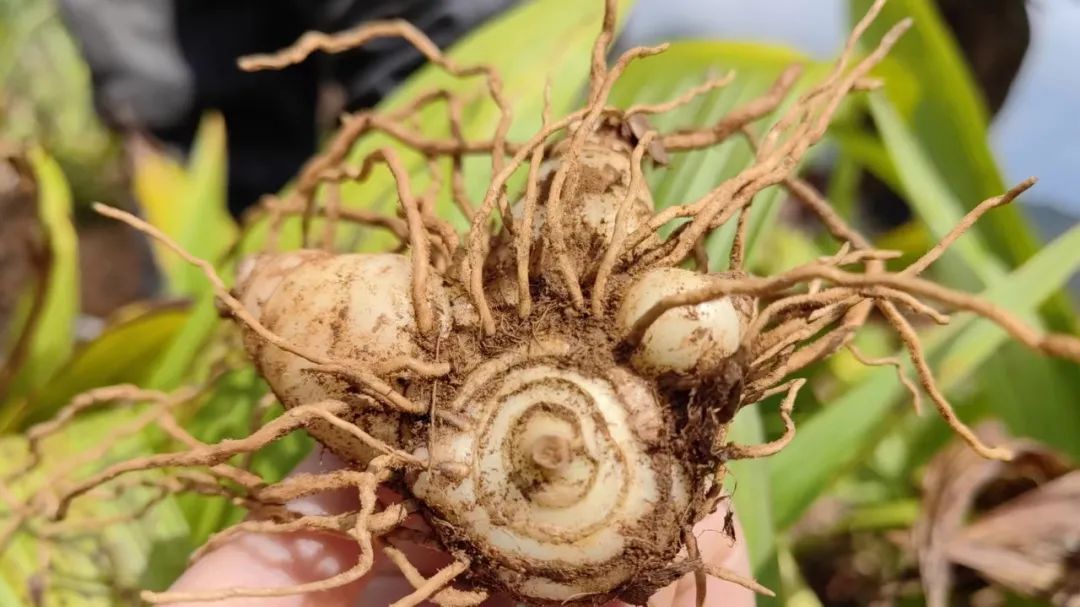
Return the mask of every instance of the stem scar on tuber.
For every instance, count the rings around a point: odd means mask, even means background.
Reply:
[[[51,542],[64,535],[64,518],[82,502],[131,485],[225,497],[249,510],[250,519],[216,534],[195,558],[241,532],[284,533],[307,530],[344,535],[356,542],[362,556],[354,567],[323,581],[286,587],[142,593],[148,603],[290,595],[341,586],[368,573],[378,544],[415,590],[396,605],[432,601],[445,607],[469,607],[498,592],[528,604],[598,605],[614,599],[642,605],[656,590],[685,575],[713,577],[769,594],[758,582],[700,561],[691,528],[719,506],[727,461],[771,456],[797,438],[792,414],[807,367],[846,348],[866,365],[893,365],[918,405],[924,392],[949,426],[983,457],[1009,459],[1009,450],[983,444],[955,414],[938,387],[912,324],[915,318],[946,324],[949,310],[983,315],[1034,351],[1080,362],[1080,339],[1044,333],[983,299],[942,286],[920,275],[980,217],[1032,187],[1033,179],[977,206],[934,248],[902,271],[885,269],[897,253],[876,249],[794,170],[823,135],[844,98],[875,86],[869,75],[911,23],[901,20],[862,56],[855,46],[885,4],[878,0],[856,25],[831,72],[793,99],[767,128],[754,130],[792,96],[802,71],[786,69],[765,93],[712,124],[659,133],[645,117],[672,111],[736,80],[734,73],[714,78],[667,102],[621,109],[607,104],[612,88],[627,65],[666,47],[632,48],[609,66],[606,59],[615,31],[615,1],[607,0],[601,34],[595,39],[586,105],[563,117],[552,116],[547,87],[540,131],[521,143],[507,138],[512,115],[498,72],[488,66],[460,66],[415,28],[402,22],[377,22],[340,34],[308,33],[290,48],[240,61],[244,70],[281,69],[318,51],[337,53],[380,38],[402,37],[452,77],[481,78],[500,115],[490,138],[466,138],[462,124],[463,97],[446,89],[427,91],[396,109],[349,113],[323,152],[309,160],[286,195],[266,197],[251,219],[270,226],[265,250],[242,263],[230,288],[209,263],[193,257],[158,229],[125,212],[96,204],[95,209],[147,234],[205,272],[225,313],[238,326],[244,349],[286,412],[243,437],[207,445],[184,431],[175,411],[198,394],[197,387],[169,395],[126,386],[96,390],[77,397],[56,419],[31,429],[28,465],[4,482],[30,482],[28,472],[41,464],[41,446],[84,410],[121,399],[145,410],[115,434],[128,437],[151,425],[163,429],[177,447],[174,451],[111,463],[86,476],[75,473],[91,458],[67,462],[20,501],[2,493],[10,514],[0,527],[0,548],[22,531]],[[837,240],[837,252],[772,276],[753,276],[745,267],[746,230],[755,194],[774,185],[785,189]],[[755,151],[753,164],[694,201],[657,206],[642,172],[647,163],[678,163],[669,153],[705,150],[736,137],[746,137]],[[268,482],[237,463],[292,432],[303,430],[348,463],[347,469]],[[783,436],[762,445],[737,445],[727,433],[737,411],[779,394]],[[382,166],[395,180],[399,214],[385,215],[343,206],[337,190],[342,183],[366,180]],[[870,359],[853,347],[852,339],[877,309],[909,353],[916,379],[907,378],[898,359]],[[388,231],[396,249],[362,255],[334,250],[336,227],[349,224]],[[304,515],[289,508],[290,500],[343,487],[358,493],[358,509],[338,515]],[[397,150],[381,147],[354,164],[346,160],[357,141],[370,135],[385,135],[423,158],[428,181],[418,188]],[[736,234],[728,272],[711,272],[701,247],[702,239],[731,221]],[[426,579],[398,548],[407,541],[449,552],[454,562]],[[470,200],[464,186],[467,155],[489,158],[493,176],[481,200]],[[449,137],[429,137],[411,126],[410,115],[445,105]],[[469,228],[462,235],[436,213],[434,201],[445,185]],[[289,217],[302,218],[303,250],[278,251],[279,235]],[[380,486],[395,490],[404,500],[386,505],[375,496]],[[403,527],[410,513],[425,518],[429,531]],[[526,174],[523,191],[509,191],[512,176]]]

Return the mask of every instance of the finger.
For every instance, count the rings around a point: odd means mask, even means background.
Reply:
[[[329,534],[300,532],[287,534],[241,534],[196,561],[171,587],[170,592],[201,592],[210,590],[246,587],[270,588],[291,586],[320,581],[348,570],[358,562],[359,548],[355,542],[343,536],[337,537]],[[212,603],[216,607],[353,607],[363,590],[364,580],[316,593],[275,597],[238,597]],[[290,503],[289,508],[307,515],[333,514],[355,509],[358,502],[355,491],[341,490],[302,498]],[[320,449],[294,470],[293,474],[326,472],[342,466],[340,461]],[[208,603],[179,603],[183,607],[204,607]]]
[[[358,546],[349,539],[309,533],[294,533],[286,535],[266,534],[244,534],[206,555],[189,568],[169,590],[177,592],[201,592],[210,590],[248,587],[267,588],[282,588],[323,580],[345,571],[357,563],[359,556]],[[274,597],[237,597],[211,603],[215,607],[352,607],[362,591],[362,580],[347,585],[315,593]],[[179,603],[184,607],[202,607],[208,603]]]
[[[723,509],[719,510],[703,520],[694,528],[702,561],[747,577],[751,577],[751,568],[747,546],[741,527],[736,519],[734,526],[736,541],[732,541],[724,531],[726,513]],[[756,602],[756,596],[754,592],[739,585],[707,575],[705,598],[705,606],[744,607],[753,607]],[[696,607],[697,601],[695,576],[691,574],[677,581],[675,592],[670,603],[657,603],[674,607]]]
[[[719,510],[696,524],[693,531],[697,539],[700,556],[703,562],[733,571],[745,576],[750,576],[750,564],[745,542],[742,538],[742,530],[736,520],[735,525],[737,542],[732,542],[724,531],[726,511]],[[735,584],[707,576],[705,598],[705,606],[710,607],[754,607],[756,598],[753,592]],[[694,573],[690,573],[656,592],[648,601],[651,607],[697,607],[697,586]],[[616,602],[620,607],[625,604]]]
[[[372,571],[365,581],[358,605],[384,605],[392,603],[413,592],[416,588],[403,575],[397,565],[382,553],[381,542]],[[429,541],[422,544],[397,536],[384,541],[402,553],[408,561],[423,577],[428,578],[453,562],[453,557],[441,549],[435,549]],[[407,529],[419,531],[428,538],[433,537],[434,533],[421,516],[409,516],[404,525]],[[504,595],[496,595],[489,598],[483,603],[484,607],[509,607],[517,603]],[[390,492],[383,490],[380,497],[388,503],[396,501]]]

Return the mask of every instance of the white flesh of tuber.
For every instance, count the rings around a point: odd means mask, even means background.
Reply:
[[[724,297],[696,305],[676,307],[661,314],[646,331],[631,358],[635,369],[649,376],[669,374],[709,374],[739,348],[747,322],[746,315],[741,311],[732,297]],[[617,315],[617,321],[624,334],[629,334],[636,322],[656,304],[666,297],[699,289],[713,285],[720,277],[677,268],[660,268],[649,271],[637,279],[627,291]]]

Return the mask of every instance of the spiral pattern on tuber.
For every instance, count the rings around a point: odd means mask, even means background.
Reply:
[[[622,367],[586,371],[573,363],[573,347],[564,340],[553,340],[486,361],[470,374],[448,407],[469,421],[465,429],[444,425],[431,429],[427,454],[435,468],[419,473],[410,488],[425,503],[444,542],[453,549],[475,550],[496,583],[527,599],[558,602],[606,595],[629,584],[642,567],[665,567],[674,555],[673,550],[651,555],[642,545],[675,547],[689,514],[688,474],[670,448],[671,421],[649,384]]]

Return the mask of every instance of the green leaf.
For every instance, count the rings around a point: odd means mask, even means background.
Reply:
[[[922,101],[916,109],[912,125],[936,166],[948,179],[948,186],[956,197],[968,208],[1005,190],[1006,185],[988,143],[989,116],[985,101],[970,69],[934,2],[930,0],[895,0],[887,4],[865,39],[867,47],[876,41],[885,30],[903,18],[912,17],[914,25],[892,50],[891,57],[906,67],[907,71],[922,84]],[[988,237],[993,251],[1001,252],[1011,262],[1023,261],[1038,249],[1038,243],[1024,223],[1018,209],[1006,209],[989,218],[979,231]],[[869,0],[852,0],[852,15],[862,15],[870,4]]]
[[[889,187],[897,192],[904,192],[904,187],[889,152],[880,139],[860,129],[853,129],[842,126],[835,126],[830,133],[830,137],[840,148],[843,154],[838,162],[856,163],[867,170]],[[833,197],[829,197],[830,202],[839,207],[839,202]],[[846,208],[853,209],[855,201],[851,201]]]
[[[32,400],[22,400],[0,419],[0,432],[33,424],[51,417],[76,394],[95,387],[123,383],[141,384],[155,370],[164,350],[179,332],[189,314],[185,308],[174,306],[162,306],[128,312],[130,317],[113,323],[97,338],[78,349],[75,353]]]
[[[9,393],[0,396],[12,400],[28,395],[41,387],[69,356],[74,346],[75,324],[79,301],[78,246],[71,216],[72,210],[71,194],[61,169],[54,160],[39,148],[33,148],[28,155],[39,191],[38,210],[48,243],[49,263],[43,300],[34,304],[39,308],[32,312],[36,317],[24,363],[12,381]]]
[[[908,123],[940,174],[947,177],[946,184],[966,210],[983,200],[1000,194],[1008,188],[989,144],[989,116],[984,98],[965,59],[933,0],[895,0],[888,3],[864,40],[866,46],[875,43],[886,30],[901,19],[912,17],[914,25],[892,50],[891,57],[921,84],[922,99]],[[1037,252],[1041,245],[1018,207],[1006,207],[990,215],[975,228],[985,238],[990,251],[1011,266],[1021,263]],[[1075,308],[1064,294],[1055,294],[1044,307],[1044,318],[1054,330],[1071,331],[1077,328],[1077,316]],[[851,0],[852,14],[860,17],[869,6],[871,0]],[[902,103],[887,87],[886,91],[895,103]]]
[[[831,487],[834,481],[857,464],[891,427],[900,409],[900,396],[905,393],[896,379],[893,368],[875,368],[864,379],[799,427],[795,440],[783,451],[771,459],[771,485],[774,498],[776,524],[781,530],[794,524],[810,505]],[[1080,226],[1076,226],[1046,247],[1037,255],[980,295],[991,302],[1015,313],[1030,316],[1044,300],[1057,291],[1080,266]],[[927,356],[939,361],[936,367],[940,387],[947,393],[957,388],[1008,340],[1007,335],[987,321],[960,314],[951,325],[931,331],[923,340]],[[1063,409],[1073,406],[1074,401],[1066,401],[1054,406]],[[1075,411],[1067,427],[1075,427]]]
[[[757,580],[778,594],[776,598],[758,597],[759,604],[783,604],[783,593],[777,556],[776,532],[773,522],[770,489],[768,481],[770,462],[764,459],[734,461],[729,464],[731,480],[731,494],[739,520],[744,532],[743,539],[747,542],[752,569]],[[764,403],[742,410],[736,417],[730,428],[731,441],[742,444],[758,444],[765,440],[759,407]]]
[[[17,533],[8,549],[0,553],[0,593],[20,597],[13,605],[31,605],[30,588],[44,580],[45,604],[101,605],[134,604],[132,593],[139,588],[162,589],[177,575],[192,547],[187,526],[172,496],[168,496],[137,520],[111,520],[118,516],[136,511],[154,495],[149,489],[134,487],[106,497],[85,496],[76,501],[64,523],[68,531],[64,543],[47,542],[23,532]],[[99,470],[114,462],[131,458],[146,452],[146,444],[138,437],[117,440],[115,430],[132,415],[129,409],[112,409],[81,417],[59,434],[47,440],[42,451],[45,457],[35,470],[5,485],[6,495],[15,500],[22,500],[51,483],[53,475],[60,475],[69,482]],[[26,442],[22,436],[7,436],[0,439],[0,477],[6,477],[21,467],[27,455]],[[0,501],[0,528],[10,521],[9,501]],[[41,569],[46,557],[50,558],[51,577],[44,575]],[[99,457],[87,460],[86,455],[103,446]],[[131,589],[128,595],[115,595],[117,587]],[[76,535],[73,525],[81,525],[86,528]],[[79,581],[74,587],[67,580]]]
[[[154,389],[169,390],[179,387],[185,380],[196,375],[194,370],[200,354],[204,355],[201,362],[205,365],[210,364],[210,357],[206,355],[205,346],[220,323],[214,294],[208,290],[196,301],[177,336],[172,342],[168,344],[153,372],[146,381],[147,386]]]
[[[218,113],[206,114],[201,122],[186,169],[164,154],[147,146],[137,146],[134,180],[135,190],[149,222],[177,241],[185,249],[197,257],[214,261],[224,253],[237,236],[237,229],[226,209],[226,137],[224,120]],[[154,242],[156,256],[165,276],[167,292],[175,295],[194,296],[211,289],[199,269],[181,259],[162,245]]]
[[[947,180],[935,167],[932,160],[885,96],[879,93],[871,93],[868,97],[869,106],[893,165],[897,170],[906,200],[935,237],[938,241],[960,222],[967,210],[950,189]],[[1005,273],[1003,264],[981,239],[978,231],[972,230],[957,240],[944,255],[962,259],[968,271],[979,277],[983,285],[991,285]]]

